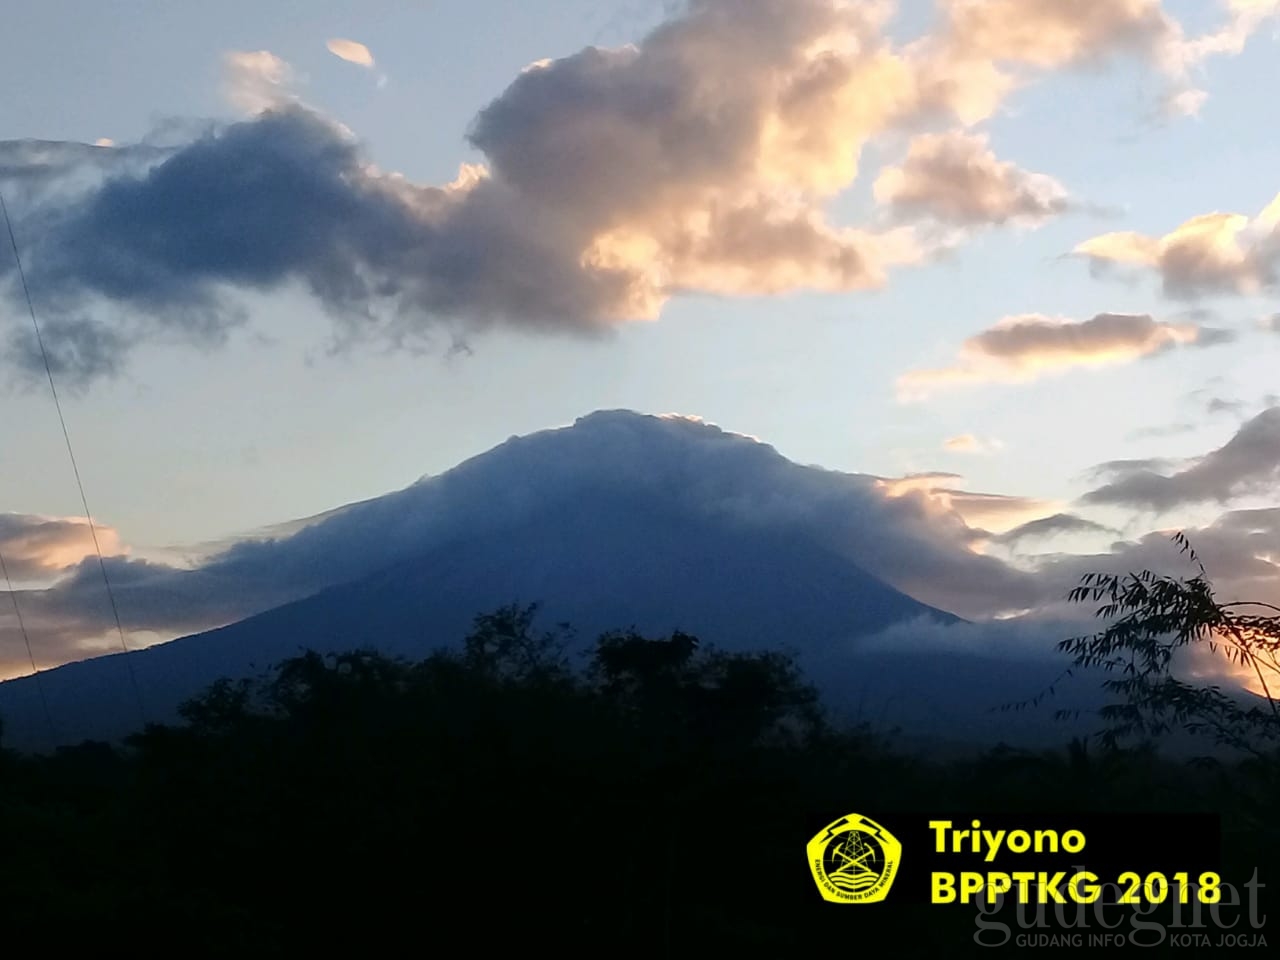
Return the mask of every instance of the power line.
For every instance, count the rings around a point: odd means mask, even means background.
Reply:
[[[84,512],[89,529],[120,642],[142,726],[146,726],[146,713],[122,625],[117,604],[108,574],[96,529],[91,513],[56,386],[47,350],[34,307],[10,216],[2,193],[0,193],[0,210],[3,214],[22,289],[42,359]]]
[[[51,739],[51,746],[56,746],[57,736],[39,668],[37,667],[30,638],[2,551],[0,551],[0,572],[3,576],[12,604],[19,628],[25,643]]]

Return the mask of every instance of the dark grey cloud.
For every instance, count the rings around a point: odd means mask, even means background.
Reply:
[[[30,189],[47,185],[74,175],[110,172],[125,167],[142,165],[159,159],[172,150],[171,146],[149,142],[121,145],[90,144],[76,141],[58,141],[31,139],[0,140],[0,185]]]
[[[1248,420],[1226,444],[1197,459],[1183,469],[1170,473],[1159,473],[1147,466],[1137,465],[1114,480],[1084,495],[1082,503],[1128,506],[1158,511],[1166,511],[1182,505],[1207,502],[1226,503],[1234,498],[1271,491],[1280,479],[1280,407],[1272,407]]]
[[[207,134],[138,176],[116,177],[66,207],[41,208],[21,224],[31,286],[42,314],[52,314],[68,371],[90,375],[113,371],[124,348],[158,330],[201,343],[215,342],[245,319],[232,290],[271,290],[290,282],[302,284],[354,333],[373,322],[378,304],[390,307],[380,331],[397,339],[411,336],[432,319],[462,318],[474,327],[519,310],[523,322],[591,327],[622,282],[613,270],[584,270],[553,237],[552,219],[529,215],[505,187],[483,179],[470,187],[422,188],[369,170],[356,142],[330,121],[293,104]],[[64,316],[102,299],[125,308],[111,331]]]
[[[1173,458],[1151,457],[1147,458],[1124,458],[1105,461],[1094,466],[1088,470],[1086,475],[1096,480],[1108,477],[1125,476],[1144,471],[1166,471],[1172,469],[1184,461]]]
[[[41,181],[63,176],[87,163],[96,163],[111,154],[111,148],[78,142],[26,140],[0,141],[0,181]]]
[[[114,376],[120,372],[124,356],[133,344],[135,338],[118,327],[86,317],[60,316],[45,321],[38,338],[33,327],[22,325],[10,328],[3,356],[32,382],[41,382],[46,374],[46,357],[49,372],[74,388],[80,387],[97,378]]]
[[[1211,415],[1222,413],[1234,415],[1241,413],[1246,406],[1243,402],[1219,397],[1211,397],[1206,404],[1206,412]]]
[[[1280,567],[1275,560],[1280,557],[1280,508],[1229,510],[1207,524],[1182,528],[1181,532],[1188,538],[1211,579],[1219,599],[1229,602],[1242,600],[1280,602]],[[1169,576],[1193,576],[1199,571],[1166,531],[1154,531],[1132,540],[1117,541],[1105,552],[1088,555],[1061,555],[1046,558],[1037,569],[1049,582],[1076,584],[1086,572],[1121,574],[1148,569]]]
[[[1048,538],[1062,534],[1081,533],[1114,533],[1112,529],[1096,522],[1067,513],[1060,513],[1030,521],[993,537],[993,541],[1003,544],[1014,544],[1030,539]]]
[[[1183,422],[1169,424],[1136,429],[1128,434],[1128,439],[1133,440],[1144,439],[1154,437],[1165,437],[1194,432],[1197,428],[1196,424]]]

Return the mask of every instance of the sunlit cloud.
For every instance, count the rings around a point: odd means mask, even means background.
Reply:
[[[877,486],[889,499],[917,495],[935,515],[954,514],[972,528],[967,535],[971,547],[989,532],[1002,532],[1053,512],[1059,506],[1053,502],[1015,495],[976,492],[959,489],[954,484],[963,478],[956,474],[944,472],[926,472],[895,478],[878,478]]]
[[[943,134],[923,134],[912,140],[903,165],[884,169],[874,184],[875,198],[903,217],[923,216],[963,225],[1000,224],[1013,220],[1033,225],[1068,209],[1067,191],[1053,178],[1025,171],[1010,162],[1000,161],[989,148],[985,136],[955,131]]]
[[[0,552],[10,577],[17,581],[46,580],[80,563],[84,558],[97,555],[88,521],[83,518],[48,517],[0,512]],[[117,531],[109,526],[95,524],[98,544],[105,556],[124,555],[126,551]]]
[[[292,91],[295,75],[291,65],[268,50],[252,51],[232,51],[224,55],[224,92],[232,104],[251,116],[292,102],[296,99]]]
[[[1176,23],[1162,9],[1160,0],[1077,0],[1068,4],[1057,0],[941,0],[940,5],[948,19],[947,40],[960,56],[1025,64],[1042,68],[1053,68],[1102,59],[1124,51],[1153,55],[1177,33]]]
[[[216,345],[247,318],[240,295],[300,287],[322,304],[335,344],[371,339],[407,348],[460,343],[497,327],[597,337],[624,324],[656,320],[674,297],[703,294],[739,297],[880,290],[902,269],[930,260],[952,243],[938,238],[934,223],[903,223],[908,218],[958,225],[1039,222],[1067,208],[1066,190],[1056,180],[998,159],[972,127],[992,117],[1012,91],[1048,71],[1089,66],[1128,56],[1160,71],[1198,57],[1160,55],[1185,33],[1155,0],[946,0],[934,29],[905,43],[892,35],[893,4],[820,0],[698,0],[633,44],[541,59],[522,70],[473,120],[466,139],[483,156],[451,183],[423,184],[377,167],[353,132],[297,99],[293,69],[269,50],[227,54],[227,95],[249,120],[211,126],[144,171],[42,199],[23,214],[42,223],[28,256],[51,320],[60,318],[74,343],[95,344],[88,363],[67,362],[85,381],[118,373],[128,352],[152,339]],[[880,172],[878,194],[898,217],[839,220],[839,198],[858,181],[868,145],[914,136],[903,162]],[[327,44],[335,56],[370,69],[376,63],[367,46],[336,37]],[[1263,8],[1241,2],[1227,8],[1237,32],[1255,30]],[[91,304],[110,331],[73,326]],[[1149,248],[1137,242],[1128,253],[1150,261]]]
[[[1250,37],[1280,13],[1278,0],[1221,0],[1221,20],[1202,35],[1189,36],[1183,25],[1157,0],[939,0],[947,25],[938,45],[938,55],[954,62],[1001,64],[1000,69],[1035,68],[1043,70],[1095,66],[1122,55],[1138,57],[1154,66],[1167,84],[1162,106],[1171,114],[1194,115],[1201,111],[1208,94],[1194,85],[1195,71],[1213,57],[1239,55]],[[1006,76],[1009,84],[1016,82],[1016,76]]]
[[[1230,332],[1189,323],[1162,323],[1146,315],[1100,314],[1085,322],[1033,314],[1010,317],[964,342],[957,362],[948,367],[911,371],[898,379],[899,399],[922,400],[940,389],[971,384],[1026,382],[1048,374],[1060,374],[1073,369],[1122,364],[1149,357],[1177,347],[1214,345],[1234,339]]]
[[[326,48],[333,54],[342,60],[368,68],[374,68],[375,61],[368,47],[362,43],[348,39],[335,38],[327,41]]]
[[[973,454],[987,454],[1000,450],[1003,446],[1001,441],[990,438],[982,438],[970,433],[966,433],[947,438],[942,445],[947,452]]]
[[[1157,237],[1130,231],[1109,233],[1086,240],[1072,252],[1089,260],[1094,270],[1104,272],[1111,267],[1124,267],[1150,271],[1161,279],[1164,293],[1177,299],[1224,293],[1253,295],[1276,285],[1280,259],[1280,194],[1265,209],[1252,218],[1240,214],[1215,212],[1194,217],[1167,234]]]

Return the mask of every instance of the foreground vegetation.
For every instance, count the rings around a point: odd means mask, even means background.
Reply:
[[[1261,755],[1245,762],[1189,765],[1164,760],[1146,744],[1096,749],[1080,741],[1042,755],[995,748],[980,758],[942,764],[905,754],[863,729],[839,729],[823,717],[813,691],[785,656],[717,653],[684,634],[654,639],[623,632],[601,637],[585,670],[569,666],[563,632],[537,630],[533,608],[512,608],[479,618],[462,648],[411,664],[366,652],[292,659],[257,681],[220,682],[184,707],[181,725],[153,726],[120,747],[90,742],[49,756],[0,755],[0,910],[10,939],[197,954],[289,954],[322,947],[378,953],[395,943],[438,952],[550,947],[562,954],[795,956],[800,949],[895,943],[894,956],[955,956],[972,947],[973,915],[910,907],[856,913],[821,905],[807,873],[802,846],[814,830],[855,803],[862,809],[1221,811],[1228,861],[1277,863],[1275,763]]]

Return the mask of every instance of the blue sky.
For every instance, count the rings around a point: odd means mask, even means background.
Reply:
[[[1265,506],[1280,452],[1262,419],[1244,458],[1218,458],[1168,496],[1148,489],[1212,455],[1269,408],[1280,334],[1261,325],[1275,311],[1280,245],[1271,219],[1169,237],[1190,219],[1220,212],[1258,218],[1280,189],[1270,100],[1278,82],[1277,3],[1042,2],[838,3],[834,0],[658,2],[454,0],[427,4],[322,2],[296,7],[242,3],[28,6],[0,39],[0,147],[0,177],[32,278],[36,308],[64,349],[85,349],[58,321],[121,334],[105,366],[57,373],[90,502],[112,548],[156,559],[399,488],[517,435],[569,423],[598,408],[689,414],[764,440],[797,462],[883,477],[952,472],[935,486],[1027,498],[1001,517],[958,510],[973,525],[997,529],[1067,510],[1137,538],[1151,530],[1212,522],[1229,508]],[[288,227],[323,215],[277,184],[269,215],[244,214],[264,252],[288,248],[291,264],[250,285],[236,249],[216,251],[197,204],[168,209],[145,179],[205,135],[220,143],[236,123],[256,136],[218,155],[228,174],[253,167],[256,149],[350,143],[365,163],[351,197],[367,241],[346,281],[370,271],[400,286],[367,341],[335,350],[332,306],[306,287],[332,273]],[[0,511],[22,518],[74,518],[81,509],[47,388],[21,348],[27,320],[6,261],[0,319],[5,415],[0,424]],[[376,231],[415,231],[414,190],[453,182],[462,163],[488,165],[494,200],[477,200],[421,242],[474,251],[479,285],[455,290],[450,268],[396,259]],[[140,184],[128,206],[170,245],[191,243],[207,274],[153,289],[118,271],[122,249],[149,270],[144,230],[102,213],[115,181]],[[633,136],[640,115],[652,126],[643,196],[611,200],[611,136]],[[622,273],[649,297],[644,306],[555,271],[580,256],[582,237],[623,261]],[[110,160],[75,162],[31,191],[31,140],[90,145],[103,137]],[[712,211],[799,218],[777,236],[728,227],[693,254],[687,231]],[[1101,462],[1148,458],[1131,491],[1072,505],[1104,481],[1088,472]],[[809,44],[830,49],[853,80],[822,89]],[[581,136],[572,179],[537,151]],[[521,270],[528,235],[550,267],[533,266],[517,293],[498,287]],[[365,45],[373,65],[344,61],[325,46],[337,38]],[[385,334],[403,308],[413,344]],[[1105,550],[1112,533],[1061,547]],[[610,51],[596,69],[580,53],[593,44]],[[911,373],[959,369],[962,384]],[[220,306],[196,317],[216,281]],[[582,305],[572,318],[551,316],[560,302]],[[563,239],[538,218],[564,215]],[[771,123],[791,145],[767,146]],[[271,128],[272,113],[306,120]],[[329,259],[347,249],[337,227]],[[639,67],[617,48],[638,44]],[[681,65],[667,76],[656,50]],[[489,152],[467,143],[476,128]]]

